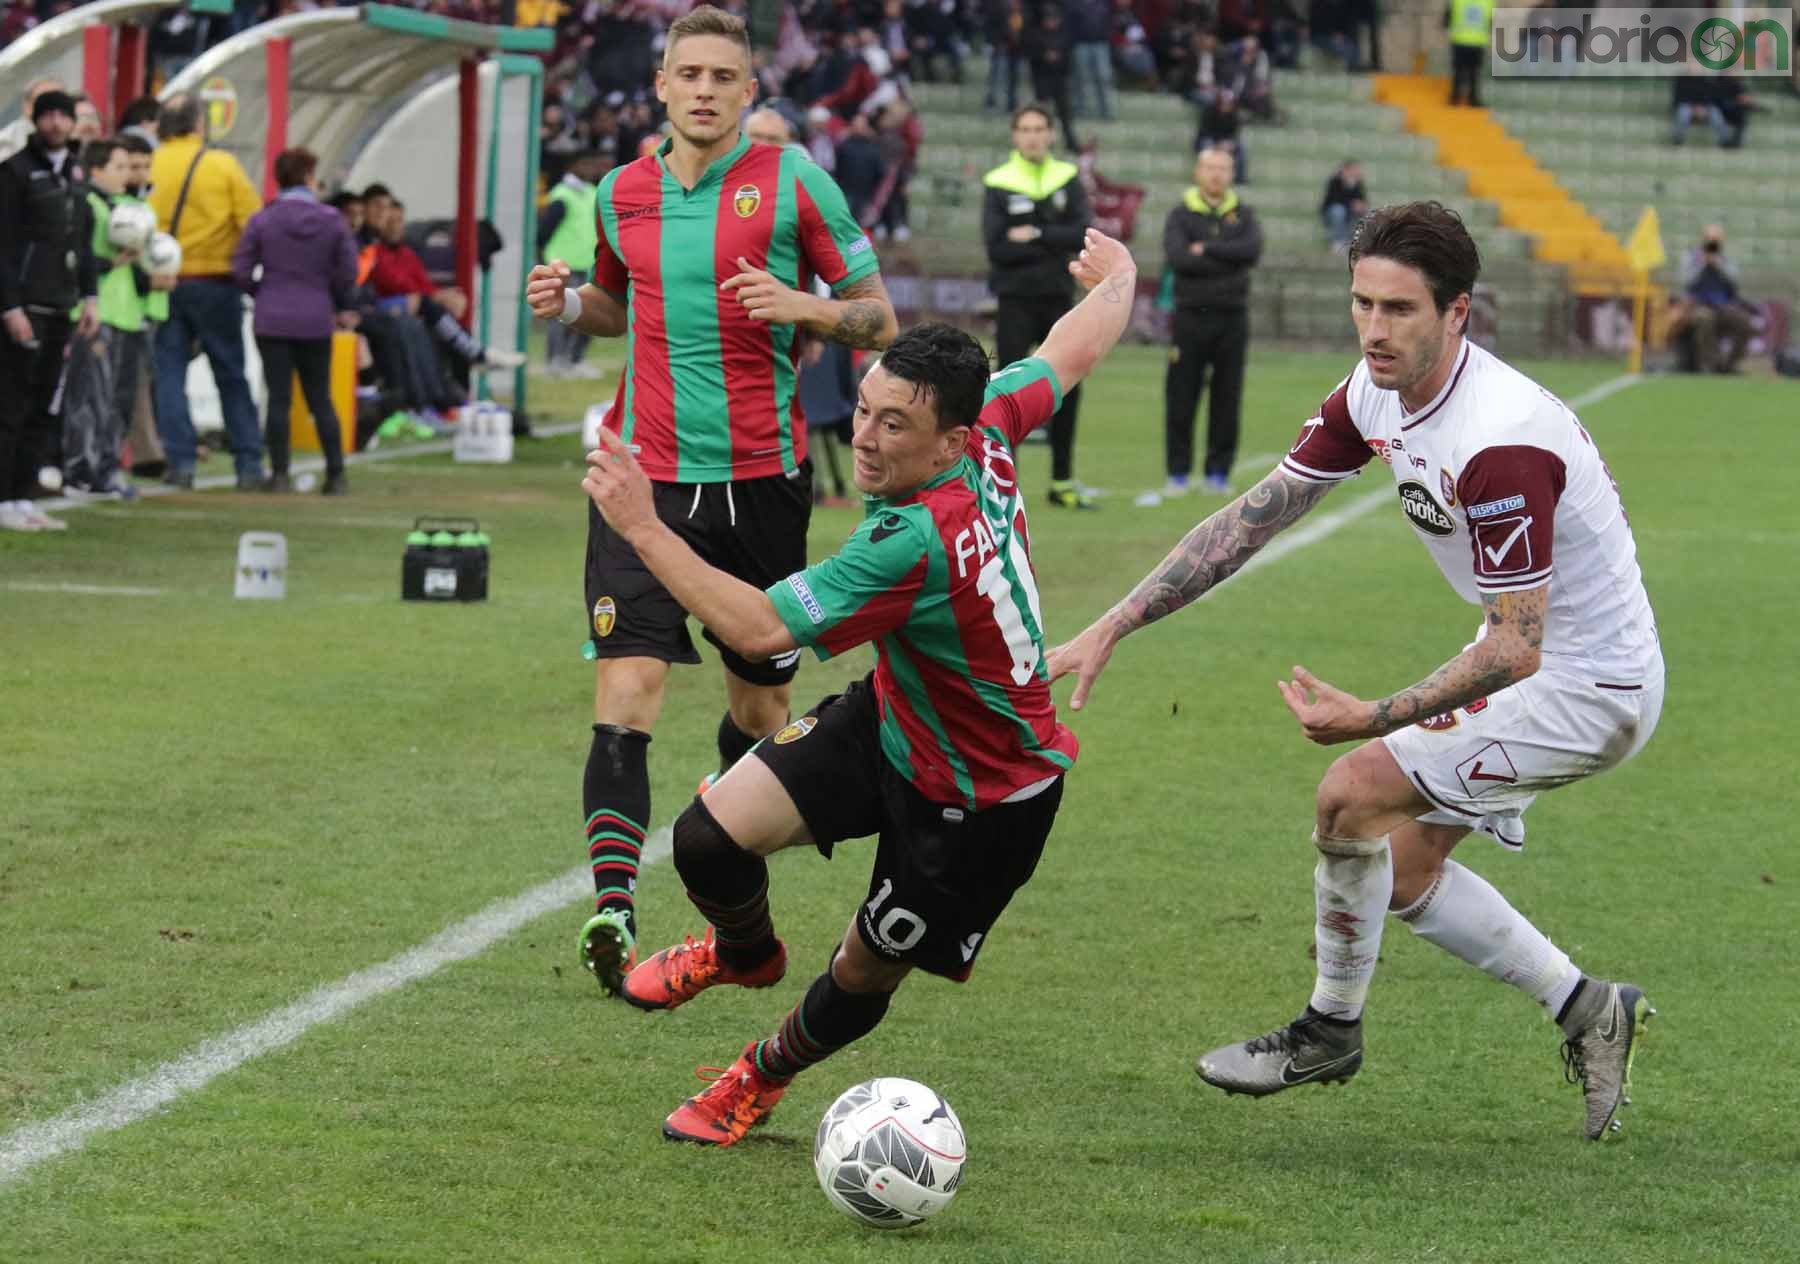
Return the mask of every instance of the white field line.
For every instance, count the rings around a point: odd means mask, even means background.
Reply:
[[[1609,380],[1568,402],[1568,406],[1573,410],[1595,403],[1638,383],[1642,380],[1642,375],[1627,373]]]
[[[447,453],[453,451],[453,439],[439,439],[369,452],[353,453],[346,457],[346,464],[352,466]],[[40,501],[40,508],[62,512],[103,505],[117,506],[115,499],[101,497],[82,497]],[[532,437],[548,438],[581,432],[583,421],[555,423],[532,427]],[[235,473],[196,477],[193,490],[210,490],[235,487]],[[323,472],[323,456],[297,458],[292,462],[291,473]],[[147,498],[175,494],[179,490],[156,481],[139,485],[140,495]]]
[[[50,1158],[80,1149],[92,1136],[133,1124],[257,1056],[283,1048],[320,1023],[330,1021],[369,1001],[473,956],[537,918],[588,897],[590,869],[582,865],[523,893],[500,901],[392,959],[319,988],[300,1001],[214,1039],[91,1102],[43,1122],[22,1127],[0,1139],[0,1187],[10,1183]],[[1255,561],[1266,565],[1327,536],[1370,511],[1384,496],[1374,492],[1271,543]],[[670,855],[671,833],[666,827],[650,837],[639,864],[650,865]],[[1569,402],[1572,408],[1601,400],[1639,379],[1625,374]]]
[[[160,509],[152,514],[140,513],[136,508],[114,505],[91,508],[88,512],[92,517],[129,520],[142,525],[159,525],[195,522],[216,522],[235,516],[235,511],[224,507],[213,509]],[[323,527],[406,531],[412,528],[415,520],[410,517],[384,517],[372,515],[349,515],[345,516],[310,516],[301,521],[308,527]]]
[[[165,595],[169,590],[164,588],[117,585],[100,585],[60,582],[9,581],[4,585],[10,591],[68,594],[149,597]]]
[[[519,894],[494,903],[421,944],[382,963],[321,987],[297,1002],[213,1039],[96,1099],[43,1122],[26,1125],[0,1139],[0,1187],[16,1180],[43,1161],[81,1148],[93,1136],[118,1129],[142,1119],[255,1058],[287,1046],[314,1027],[340,1017],[368,1001],[429,976],[448,965],[469,959],[537,918],[592,896],[591,873],[585,863]],[[655,864],[670,855],[671,831],[665,827],[648,838],[639,865]]]

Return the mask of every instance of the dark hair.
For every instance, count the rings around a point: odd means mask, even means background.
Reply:
[[[197,133],[200,125],[200,103],[192,93],[182,93],[163,103],[158,118],[159,137],[172,138]]]
[[[743,19],[709,4],[700,4],[669,25],[666,37],[664,65],[669,65],[679,40],[689,36],[712,35],[734,40],[741,48],[747,64],[753,60],[748,28]]]
[[[146,95],[134,99],[125,105],[118,118],[118,126],[122,129],[149,123],[156,123],[159,119],[162,107],[155,97]]]
[[[377,182],[370,184],[364,188],[360,196],[365,202],[376,198],[385,198],[393,201],[393,195],[389,187],[382,183]]]
[[[1353,270],[1360,259],[1370,257],[1386,258],[1421,272],[1440,313],[1459,295],[1472,293],[1480,270],[1479,252],[1460,215],[1434,200],[1382,207],[1363,219],[1348,248],[1348,266]]]
[[[124,133],[116,138],[116,143],[133,155],[153,155],[155,147],[149,140],[136,133]]]
[[[274,162],[274,175],[277,187],[284,190],[305,185],[315,172],[318,164],[317,156],[305,148],[292,148],[279,153]]]
[[[992,365],[980,343],[964,331],[948,324],[933,322],[915,326],[900,334],[882,354],[879,363],[888,374],[913,384],[915,401],[922,394],[934,403],[939,432],[974,424],[980,414]]]
[[[352,191],[344,190],[333,195],[328,202],[331,207],[341,212],[347,207],[354,204],[361,204],[364,200],[362,196]]]
[[[1029,114],[1036,114],[1042,118],[1046,127],[1054,128],[1054,119],[1047,108],[1037,103],[1028,103],[1015,110],[1010,119],[1009,130],[1016,130],[1023,118]]]
[[[103,138],[88,142],[81,152],[81,162],[90,172],[106,165],[115,151],[125,148],[117,139]]]

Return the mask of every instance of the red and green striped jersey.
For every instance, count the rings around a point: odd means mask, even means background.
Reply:
[[[796,328],[751,320],[735,295],[719,286],[738,272],[740,256],[794,288],[807,289],[815,276],[837,290],[878,271],[878,258],[831,177],[803,154],[788,148],[751,143],[746,137],[708,167],[692,191],[684,188],[665,166],[670,140],[655,152],[608,173],[598,190],[598,240],[591,281],[623,301],[627,310],[627,363],[607,425],[637,447],[639,460],[652,480],[682,482],[720,482],[788,473],[806,457],[806,426],[796,397]]]
[[[1043,627],[1014,455],[1015,444],[1060,407],[1060,387],[1048,364],[1032,357],[995,374],[963,459],[903,498],[866,498],[866,517],[840,552],[767,589],[777,611],[794,639],[826,658],[872,640],[877,646],[876,686],[883,753],[928,800],[982,810],[1071,766],[1077,754],[1077,738],[1057,720],[1044,665]]]

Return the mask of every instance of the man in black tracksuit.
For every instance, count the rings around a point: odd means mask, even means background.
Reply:
[[[999,303],[996,317],[998,364],[1005,366],[1025,357],[1072,305],[1073,282],[1067,265],[1080,252],[1090,215],[1076,165],[1051,158],[1052,121],[1042,108],[1025,105],[1014,115],[1012,127],[1014,150],[1008,160],[984,177],[983,234],[990,265],[989,285]],[[1093,508],[1093,501],[1073,482],[1072,461],[1079,388],[1070,390],[1049,425],[1052,454],[1051,504],[1067,508]]]
[[[1185,495],[1191,471],[1194,419],[1210,366],[1212,378],[1204,472],[1208,491],[1226,494],[1239,434],[1239,419],[1248,336],[1249,273],[1262,253],[1263,236],[1253,210],[1239,201],[1232,187],[1233,159],[1227,151],[1209,148],[1201,153],[1195,167],[1196,184],[1168,214],[1164,231],[1165,266],[1175,275],[1173,336],[1165,384],[1166,495]]]
[[[67,525],[40,512],[34,503],[40,468],[61,465],[60,425],[51,411],[72,326],[71,311],[80,306],[79,334],[90,338],[99,330],[97,272],[93,252],[94,221],[80,164],[71,143],[76,103],[64,92],[43,92],[33,105],[33,132],[25,148],[0,165],[0,378],[0,525],[16,530],[58,529]]]

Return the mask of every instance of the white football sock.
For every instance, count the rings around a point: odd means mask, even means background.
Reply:
[[[1315,832],[1314,841],[1321,854],[1315,872],[1317,974],[1310,1007],[1319,1013],[1348,1022],[1360,1018],[1375,969],[1383,926],[1392,892],[1392,871],[1388,838],[1352,840],[1322,839]]]
[[[1522,989],[1544,1005],[1553,1018],[1566,1002],[1582,975],[1568,957],[1519,913],[1489,882],[1453,860],[1447,860],[1437,881],[1417,901],[1394,914],[1422,938],[1501,981]]]

